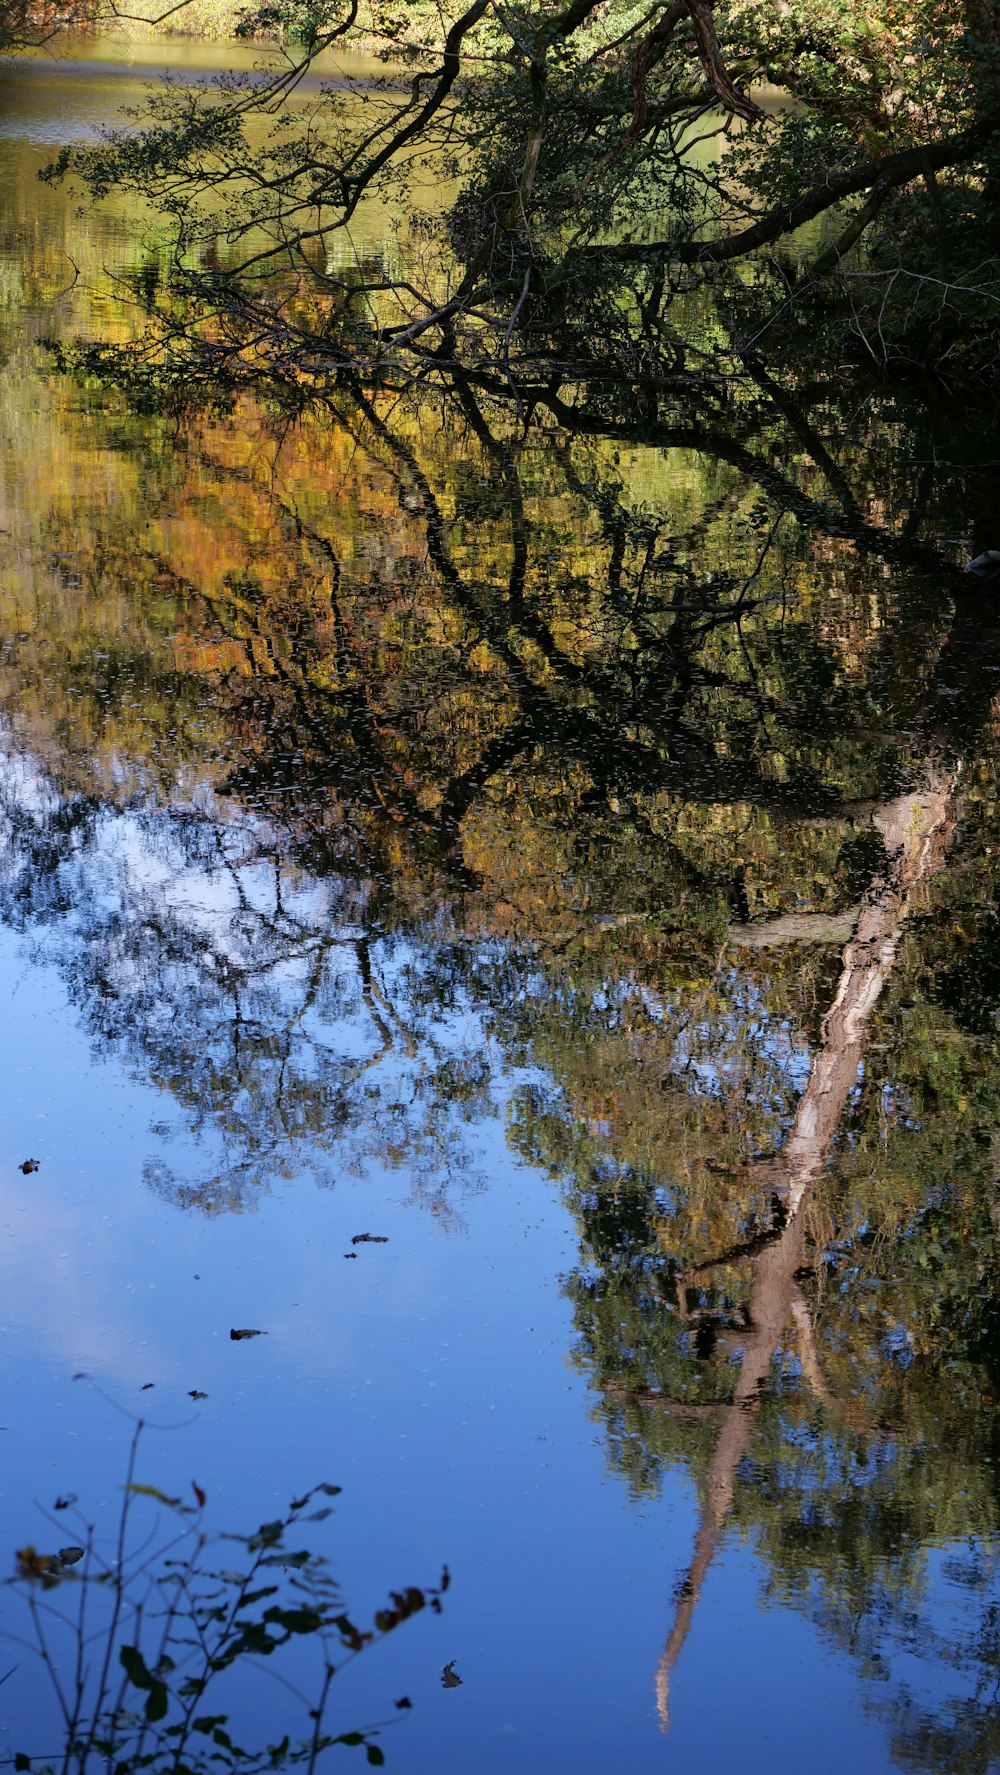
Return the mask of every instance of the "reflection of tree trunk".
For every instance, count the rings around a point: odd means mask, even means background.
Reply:
[[[957,771],[946,775],[928,764],[921,787],[880,808],[872,817],[886,844],[886,872],[872,881],[861,903],[855,930],[844,950],[842,971],[834,1001],[824,1020],[820,1044],[790,1130],[776,1162],[788,1192],[788,1210],[795,1215],[808,1188],[823,1165],[855,1082],[870,1018],[890,972],[913,890],[939,867],[952,824],[951,811]]]
[[[722,1425],[706,1477],[704,1499],[692,1560],[680,1589],[676,1615],[657,1669],[656,1689],[660,1721],[667,1726],[670,1676],[691,1627],[701,1588],[723,1533],[734,1496],[739,1466],[749,1447],[754,1418],[789,1315],[795,1313],[806,1376],[822,1398],[825,1390],[804,1301],[794,1282],[804,1241],[801,1208],[827,1157],[857,1077],[870,1018],[890,972],[915,889],[939,867],[952,824],[952,803],[958,772],[945,773],[928,762],[920,787],[877,809],[872,818],[885,840],[886,864],[864,894],[853,931],[843,951],[842,969],[834,1000],[823,1022],[820,1043],[786,1140],[773,1160],[753,1172],[770,1178],[787,1201],[788,1218],[780,1237],[766,1244],[755,1257],[750,1307],[751,1326],[734,1395],[722,1412]]]
[[[795,1275],[801,1256],[801,1219],[791,1217],[779,1239],[764,1248],[756,1261],[750,1304],[751,1330],[746,1342],[740,1372],[731,1403],[724,1409],[722,1426],[706,1475],[704,1500],[691,1564],[680,1588],[676,1616],[658,1666],[656,1684],[658,1709],[662,1724],[667,1725],[669,1676],[691,1627],[701,1588],[717,1547],[733,1501],[739,1465],[747,1451],[760,1398],[787,1316]]]
[[[730,924],[727,935],[727,944],[739,948],[764,949],[784,943],[819,943],[846,942],[853,934],[859,911],[857,906],[838,914],[807,913],[803,914],[786,914],[761,923]]]

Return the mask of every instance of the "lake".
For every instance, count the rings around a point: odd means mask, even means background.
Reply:
[[[343,1487],[331,1517],[309,1530],[359,1622],[406,1585],[449,1589],[337,1675],[336,1732],[388,1721],[377,1742],[400,1775],[558,1770],[932,1771],[998,1768],[1000,1169],[1000,626],[989,584],[964,571],[974,553],[997,545],[994,459],[962,414],[843,384],[782,399],[761,382],[651,431],[631,412],[603,431],[557,398],[521,423],[474,390],[388,400],[353,393],[289,422],[249,395],[181,422],[56,372],[45,340],[128,335],[117,274],[153,254],[128,215],[35,177],[60,143],[94,141],[146,77],[103,46],[0,77],[0,1055],[0,1229],[5,1557],[82,1538],[113,1546],[136,1419],[140,1482],[203,1509],[210,1533],[251,1532],[320,1480]],[[59,1758],[62,1728],[45,1663],[31,1652],[21,1586],[7,1591],[0,1726],[5,1751]],[[281,1739],[294,1705],[267,1657],[229,1672],[228,1716],[240,1742]],[[367,212],[356,250],[394,252],[393,218]],[[210,71],[223,53],[187,48],[184,67]]]

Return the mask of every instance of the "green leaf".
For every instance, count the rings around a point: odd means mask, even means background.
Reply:
[[[265,1619],[276,1623],[290,1633],[309,1633],[317,1631],[324,1623],[324,1617],[321,1611],[314,1608],[302,1607],[295,1609],[284,1609],[276,1606],[266,1610]]]
[[[145,1712],[146,1720],[152,1723],[160,1720],[166,1715],[168,1707],[168,1691],[162,1682],[154,1681],[146,1705]]]
[[[152,1690],[155,1680],[149,1671],[139,1649],[133,1646],[121,1646],[119,1656],[120,1662],[133,1686],[143,1690]]]
[[[261,1525],[256,1534],[249,1539],[248,1546],[251,1551],[256,1551],[259,1547],[274,1545],[279,1541],[283,1533],[285,1525],[282,1520],[275,1520]]]

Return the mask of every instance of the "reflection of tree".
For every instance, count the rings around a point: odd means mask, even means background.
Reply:
[[[777,1156],[766,1168],[787,1209],[784,1227],[778,1236],[764,1242],[753,1259],[753,1277],[748,1306],[749,1326],[731,1402],[720,1409],[718,1438],[704,1481],[705,1499],[691,1566],[682,1586],[680,1605],[658,1669],[657,1690],[661,1720],[667,1722],[669,1679],[688,1633],[706,1574],[731,1511],[738,1471],[750,1445],[753,1422],[785,1328],[791,1318],[799,1345],[801,1370],[827,1410],[837,1412],[817,1351],[807,1302],[794,1280],[803,1258],[803,1209],[828,1156],[858,1074],[870,1020],[894,961],[901,931],[914,892],[942,860],[942,843],[952,825],[955,778],[931,767],[919,788],[878,810],[874,820],[886,843],[886,868],[864,896],[853,935],[845,948],[836,995],[823,1023],[820,1042],[788,1133]],[[699,1276],[727,1263],[724,1258],[698,1265]],[[689,1271],[677,1279],[684,1290],[696,1277]]]
[[[728,428],[699,414],[651,431],[652,458],[628,421],[551,397],[520,442],[484,391],[461,383],[429,436],[420,405],[408,411],[356,396],[284,433],[261,460],[209,420],[192,427],[181,484],[171,442],[161,527],[137,565],[127,515],[91,539],[95,621],[127,573],[137,629],[112,654],[75,643],[72,682],[53,701],[48,653],[23,643],[15,728],[47,765],[52,806],[10,809],[11,830],[24,853],[6,897],[25,925],[52,920],[52,905],[87,904],[92,927],[65,947],[74,992],[101,1044],[124,1044],[133,1064],[171,1091],[194,1130],[216,1129],[224,1147],[201,1199],[244,1200],[255,1181],[366,1125],[368,1150],[432,1173],[458,1164],[453,1128],[488,1104],[493,1061],[479,1034],[458,1033],[471,1007],[484,1005],[498,1039],[518,1049],[519,1000],[543,961],[545,992],[529,987],[536,1058],[541,1004],[577,1022],[587,1050],[586,1001],[571,982],[581,967],[638,1022],[687,969],[686,1031],[673,1060],[675,1135],[688,1115],[684,1083],[729,1025],[728,1083],[755,1078],[756,1109],[729,1120],[728,1158],[774,1144],[790,1075],[806,1052],[830,966],[821,945],[804,971],[797,952],[739,1005],[718,948],[730,925],[793,907],[792,878],[815,916],[840,917],[867,877],[868,814],[897,774],[898,745],[870,745],[872,723],[957,717],[940,643],[941,590],[871,628],[863,613],[885,570],[947,573],[934,551],[879,512],[788,395],[767,409],[737,407]],[[835,626],[801,588],[804,533],[841,615]],[[885,662],[903,647],[914,664],[908,704],[885,708]],[[813,463],[797,475],[774,467],[776,437],[811,445]],[[166,605],[175,626],[172,675],[146,618]],[[757,1016],[788,1025],[788,1062],[753,1036]],[[648,467],[668,448],[675,478],[668,498],[649,496]],[[199,685],[213,698],[208,762],[201,756]],[[983,674],[959,699],[970,720],[992,682]],[[186,812],[158,808],[181,772]],[[848,550],[857,593],[840,586],[837,549]],[[220,531],[218,487],[240,489]],[[706,1090],[701,1107],[718,1132],[720,1097]],[[131,715],[141,673],[147,730]],[[434,1024],[439,1004],[449,1004],[452,1035]],[[491,940],[516,938],[500,966]],[[184,893],[208,907],[192,918]]]
[[[239,430],[193,419],[181,462],[150,427],[146,498],[158,519],[137,556],[127,500],[86,538],[88,600],[57,648],[14,607],[2,680],[12,754],[36,757],[36,773],[6,778],[3,914],[57,957],[93,1038],[159,1086],[211,1148],[208,1183],[150,1171],[178,1202],[246,1204],[272,1175],[377,1160],[407,1169],[430,1206],[447,1214],[475,1123],[510,1095],[510,1144],[563,1180],[581,1223],[585,1262],[570,1280],[582,1365],[594,1376],[613,1459],[637,1490],[655,1490],[663,1464],[688,1466],[703,1492],[703,1523],[666,1663],[674,1658],[726,1523],[754,1536],[775,1594],[800,1604],[874,1670],[920,1609],[928,1546],[995,1531],[986,1391],[995,1368],[997,1079],[989,1009],[975,996],[997,916],[990,858],[997,844],[993,708],[998,632],[981,592],[923,537],[959,523],[956,471],[908,476],[905,426],[858,464],[838,441],[827,388],[813,405],[756,385],[724,414],[699,391],[668,426],[551,392],[517,428],[481,384],[425,405],[349,395],[255,451],[263,415],[247,405]],[[56,503],[46,542],[64,539],[75,512]],[[94,637],[117,627],[113,659]]]
[[[72,997],[99,1052],[115,1046],[141,1075],[171,1094],[195,1135],[216,1133],[215,1173],[195,1186],[180,1183],[165,1164],[150,1166],[149,1181],[178,1199],[216,1208],[245,1205],[269,1179],[310,1161],[324,1177],[333,1147],[360,1139],[360,1152],[392,1165],[407,1159],[428,1171],[462,1169],[452,1152],[457,1124],[488,1111],[489,1063],[484,1053],[459,1040],[436,1012],[445,982],[433,961],[401,942],[375,946],[343,884],[288,880],[267,830],[223,824],[197,810],[115,812],[79,798],[63,798],[37,778],[28,784],[10,772],[3,801],[6,846],[0,893],[6,921],[55,945]]]

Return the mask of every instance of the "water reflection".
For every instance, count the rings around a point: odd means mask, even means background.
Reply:
[[[5,423],[0,916],[65,979],[78,1020],[100,1052],[157,1088],[200,1156],[196,1176],[178,1168],[169,1124],[151,1140],[146,1179],[180,1208],[247,1208],[280,1179],[397,1166],[439,1218],[456,1217],[477,1177],[465,1131],[504,1116],[509,1149],[558,1179],[577,1221],[581,1258],[563,1283],[610,1465],[635,1499],[686,1471],[698,1494],[698,1518],[665,1619],[656,1690],[662,1720],[674,1711],[724,1540],[736,1534],[757,1552],[771,1605],[804,1614],[851,1657],[902,1767],[995,1767],[995,1483],[998,1188],[996,695],[1000,638],[992,591],[961,573],[962,554],[997,542],[970,444],[883,397],[868,397],[863,445],[834,385],[789,391],[752,372],[735,390],[695,390],[666,425],[552,391],[523,426],[492,389],[466,384],[395,402],[346,391],[339,403],[281,425],[248,399],[224,417],[107,414],[65,384],[38,385],[29,429],[9,382]]]

